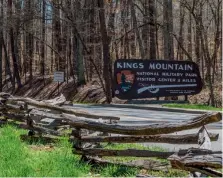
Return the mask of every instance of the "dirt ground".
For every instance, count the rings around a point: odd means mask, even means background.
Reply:
[[[62,83],[58,84],[58,83],[53,81],[53,76],[46,76],[44,80],[42,77],[35,76],[32,81],[25,81],[23,77],[22,82],[24,83],[22,88],[18,89],[13,92],[14,95],[28,97],[38,99],[40,100],[45,99],[51,99],[61,94],[62,93],[68,101],[73,101],[79,103],[97,103],[101,104],[106,103],[105,95],[102,89],[97,81],[93,81],[86,84],[87,85],[77,87],[72,78],[67,82]],[[207,88],[202,90],[199,94],[188,97],[189,103],[196,104],[208,104],[210,99],[210,93]],[[121,104],[125,103],[138,104],[147,104],[156,102],[156,98],[143,99],[135,100],[120,100],[114,97],[112,103],[117,103]],[[215,85],[214,90],[215,95],[216,107],[222,107],[222,87],[220,83],[219,85]],[[12,93],[11,85],[8,81],[8,83],[4,85],[3,91],[5,92]],[[184,96],[178,96],[178,102],[184,101]],[[160,98],[160,102],[165,100],[164,98]],[[176,100],[172,101],[176,103]],[[58,88],[59,85],[59,90]]]

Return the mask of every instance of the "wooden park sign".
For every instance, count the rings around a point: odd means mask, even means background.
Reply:
[[[196,63],[189,61],[180,61],[158,60],[144,60],[120,59],[115,61],[114,68],[114,88],[115,96],[121,99],[127,99],[148,98],[168,96],[193,95],[199,93],[202,89],[202,83],[198,67]]]

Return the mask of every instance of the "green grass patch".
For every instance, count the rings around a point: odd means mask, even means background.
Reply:
[[[218,108],[210,106],[198,104],[163,104],[162,106],[173,108],[179,108],[192,109],[205,110],[218,111],[222,111],[222,108]]]
[[[87,176],[98,177],[135,177],[142,170],[138,168],[131,168],[124,166],[111,165],[101,166],[96,167],[79,161],[81,156],[74,155],[72,152],[72,145],[68,142],[68,138],[61,138],[58,142],[49,144],[40,140],[36,142],[24,142],[20,140],[20,134],[27,134],[27,131],[8,125],[0,128],[0,177],[83,177]],[[105,149],[126,149],[130,148],[141,149],[147,149],[157,151],[164,151],[164,149],[157,147],[145,147],[139,144],[105,144]],[[161,177],[172,176],[176,177],[179,176],[185,176],[189,174],[187,172],[178,170],[171,169],[167,171],[148,171],[147,174]],[[127,161],[134,160],[140,158],[130,157],[116,157],[116,161]],[[115,160],[115,157],[105,157],[105,159]]]
[[[107,144],[105,143],[103,144],[102,144],[104,148],[109,149],[114,149],[118,150],[131,149],[129,148],[133,149],[144,150],[159,151],[167,151],[166,149],[159,147],[155,146],[149,147],[141,145],[143,144],[127,143],[124,144],[120,143],[111,143]]]
[[[63,139],[57,143],[54,147],[50,149],[45,149],[48,147],[45,145],[41,145],[41,141],[38,145],[29,145],[21,141],[19,135],[23,134],[28,132],[26,131],[9,126],[0,129],[0,177],[27,177],[25,176],[34,177],[46,177],[50,176],[53,177],[57,176],[62,177],[76,177],[83,176],[88,174],[90,170],[90,166],[86,164],[79,162],[79,157],[72,154],[71,150],[71,146],[68,141]]]

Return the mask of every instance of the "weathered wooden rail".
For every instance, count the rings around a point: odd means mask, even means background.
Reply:
[[[168,159],[173,167],[193,172],[198,172],[212,176],[218,176],[223,174],[213,169],[222,167],[222,151],[215,152],[208,146],[211,141],[217,141],[219,134],[207,133],[204,125],[216,122],[221,121],[222,117],[221,113],[206,113],[183,122],[150,124],[145,126],[139,125],[129,126],[117,124],[119,117],[95,115],[89,113],[61,107],[62,106],[57,106],[63,104],[62,100],[58,99],[47,101],[38,101],[28,98],[14,97],[5,93],[0,93],[0,111],[4,117],[0,120],[0,124],[11,123],[17,124],[17,126],[29,130],[30,139],[38,139],[38,135],[44,136],[44,138],[49,141],[56,140],[51,137],[46,135],[62,136],[64,133],[60,130],[64,128],[72,129],[70,139],[74,144],[74,149],[72,153],[82,155],[83,159],[100,164],[114,163],[114,162],[104,160],[97,157],[110,156],[152,157]],[[197,144],[201,147],[196,149],[181,150],[177,153],[173,152],[164,152],[144,150],[129,149],[123,150],[110,150],[96,147],[102,142],[123,143],[140,143],[147,142],[177,144]],[[164,165],[158,162],[155,163],[149,160],[142,161],[128,163],[115,163],[118,164],[129,166],[136,166],[148,169],[158,170],[163,168]],[[172,133],[190,129],[198,128],[202,127],[197,134],[171,135]],[[28,136],[22,136],[22,139],[27,139]]]

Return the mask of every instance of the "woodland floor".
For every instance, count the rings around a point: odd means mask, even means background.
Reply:
[[[14,95],[34,98],[39,100],[46,99],[50,99],[55,97],[61,94],[61,93],[65,96],[66,100],[75,102],[80,103],[97,103],[101,104],[106,103],[106,101],[103,90],[100,86],[98,82],[95,80],[86,84],[87,85],[77,87],[73,79],[69,79],[68,82],[60,83],[58,91],[58,83],[53,81],[53,76],[46,76],[43,81],[43,78],[38,76],[34,76],[32,81],[25,81],[24,77],[22,80],[23,84],[23,87],[13,92]],[[194,104],[202,104],[207,105],[209,101],[210,96],[208,88],[204,88],[201,93],[193,96],[188,96],[189,103]],[[149,99],[129,100],[120,100],[117,98],[113,98],[113,103],[117,103],[121,104],[125,103],[134,104],[149,104],[155,102],[156,98]],[[216,107],[222,107],[222,100],[221,102],[222,95],[222,87],[220,83],[214,86],[215,99],[216,103]],[[3,90],[4,92],[8,92],[12,93],[11,84],[9,82],[4,85]],[[184,96],[179,96],[177,101],[184,101]],[[160,98],[160,101],[164,101],[164,98]]]

